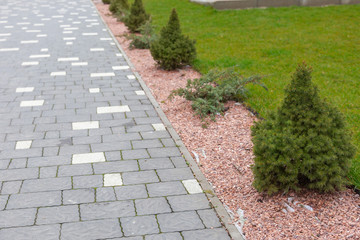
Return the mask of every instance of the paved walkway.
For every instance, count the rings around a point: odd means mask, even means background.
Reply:
[[[56,0],[52,1],[38,0],[5,0],[0,7],[0,179],[1,183],[0,206],[0,240],[40,239],[83,240],[95,239],[168,240],[186,239],[230,240],[187,164],[157,114],[102,22],[90,0]]]

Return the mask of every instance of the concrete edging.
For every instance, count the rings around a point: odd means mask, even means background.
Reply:
[[[165,114],[152,94],[150,90],[142,79],[138,72],[134,71],[133,72],[150,101],[170,134],[179,148],[185,159],[189,164],[192,171],[196,178],[199,182],[205,193],[211,203],[226,229],[228,230],[229,234],[233,240],[246,240],[233,224],[231,224],[232,220],[230,216],[216,195],[213,189],[209,183],[186,147],[166,116]],[[90,0],[94,6],[100,18],[113,39],[116,45],[122,54],[129,66],[134,70],[135,68],[134,66],[109,28],[96,7],[94,2]]]

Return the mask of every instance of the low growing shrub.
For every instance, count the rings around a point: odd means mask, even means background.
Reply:
[[[152,42],[154,42],[157,38],[155,34],[154,26],[151,24],[151,20],[148,20],[146,23],[139,28],[140,32],[141,35],[139,35],[131,34],[131,35],[127,37],[132,40],[130,44],[130,48],[145,49],[149,49]]]
[[[150,15],[146,13],[146,12],[143,5],[142,0],[135,0],[133,4],[131,6],[129,15],[124,18],[124,22],[125,24],[131,32],[140,32],[139,27],[145,23],[150,17]]]
[[[235,71],[235,68],[229,68],[225,70],[212,70],[207,74],[198,79],[188,80],[186,87],[177,89],[172,92],[169,97],[171,99],[175,96],[180,96],[192,102],[192,107],[196,114],[203,120],[208,116],[214,121],[217,114],[222,114],[225,110],[224,103],[231,100],[239,101],[243,101],[249,96],[249,90],[245,88],[246,85],[251,83],[257,85],[259,85],[266,89],[266,88],[261,82],[261,77],[256,76],[247,78],[243,78],[240,74]]]
[[[264,191],[270,194],[281,191],[298,190],[302,188],[314,189],[323,192],[330,192],[344,187],[352,158],[355,152],[354,148],[350,141],[350,136],[346,128],[344,120],[340,112],[319,97],[318,89],[313,84],[311,80],[311,68],[304,64],[300,64],[293,76],[291,82],[285,90],[285,97],[282,105],[265,120],[257,122],[252,129],[255,159],[253,170],[255,178],[253,185],[259,191]]]
[[[166,70],[173,70],[184,65],[191,64],[196,57],[195,41],[191,40],[186,36],[182,35],[180,27],[180,23],[175,9],[173,9],[167,25],[162,28],[160,38],[152,44],[150,50],[152,55],[154,59],[159,65],[161,67]]]

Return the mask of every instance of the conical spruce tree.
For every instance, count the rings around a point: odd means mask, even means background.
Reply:
[[[166,70],[172,70],[177,68],[183,65],[190,64],[195,60],[196,56],[195,41],[190,39],[186,36],[182,35],[180,24],[177,13],[175,9],[173,9],[167,25],[162,28],[160,38],[156,41],[151,44],[150,50],[152,55],[154,59],[160,66]]]
[[[131,5],[130,12],[130,13],[124,20],[125,25],[126,25],[131,32],[140,32],[139,27],[145,23],[150,17],[150,15],[146,13],[143,5],[142,0],[135,0],[135,2]]]
[[[279,109],[271,114],[268,119],[256,123],[252,129],[255,159],[253,171],[255,177],[254,186],[258,191],[264,191],[270,194],[281,191],[296,190],[303,188],[313,189],[322,192],[331,192],[335,190],[341,190],[347,182],[346,179],[355,149],[351,142],[350,135],[346,128],[344,120],[340,112],[319,97],[318,89],[311,83],[311,68],[304,63],[298,66],[290,84],[285,91],[285,98]]]
[[[111,0],[111,2],[109,8],[110,11],[115,14],[120,14],[124,11],[130,10],[129,9],[129,7],[128,0]]]

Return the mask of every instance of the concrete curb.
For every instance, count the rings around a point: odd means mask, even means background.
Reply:
[[[172,126],[170,122],[147,86],[137,71],[132,71],[138,80],[145,93],[154,107],[167,129],[170,134],[179,148],[185,159],[189,164],[192,171],[196,178],[199,182],[209,200],[212,204],[214,208],[230,235],[233,240],[246,240],[233,224],[231,224],[232,220],[230,216],[214,192],[213,189],[203,174],[193,158],[182,141],[180,137]],[[90,0],[93,4],[100,18],[116,44],[116,45],[120,51],[130,67],[134,70],[135,68],[127,56],[115,37],[107,25],[97,9],[93,1]]]

